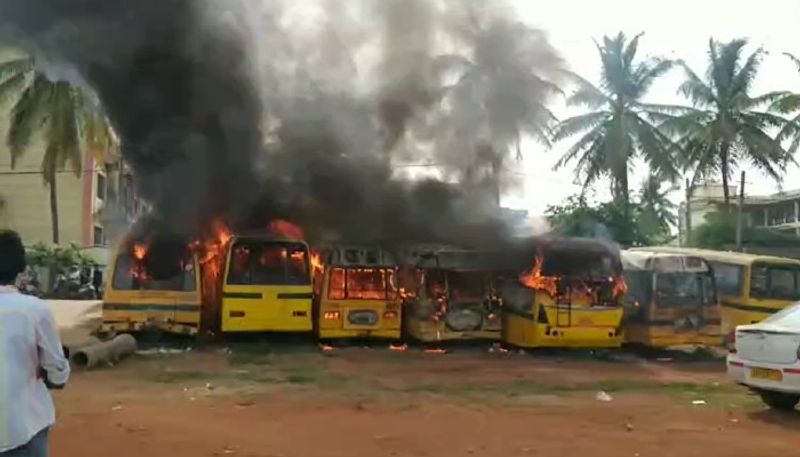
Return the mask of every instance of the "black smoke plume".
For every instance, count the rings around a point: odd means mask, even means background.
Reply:
[[[471,115],[475,104],[448,102],[442,88],[464,76],[448,75],[439,56],[464,51],[467,60],[481,65],[481,44],[464,42],[465,29],[489,31],[483,43],[495,46],[483,55],[507,53],[505,62],[524,62],[533,72],[540,63],[545,77],[561,63],[542,34],[533,34],[536,53],[515,44],[531,37],[501,9],[475,8],[480,2],[404,0],[355,0],[351,2],[292,2],[257,0],[5,0],[0,3],[0,39],[27,49],[56,77],[66,77],[97,95],[121,138],[123,155],[135,169],[139,192],[151,205],[155,216],[171,230],[189,237],[202,236],[216,217],[237,229],[264,227],[269,219],[282,218],[299,222],[313,240],[378,241],[449,241],[472,245],[507,236],[497,206],[500,166],[512,133],[523,129],[516,123],[541,116],[541,106],[493,106],[493,121]],[[502,82],[505,100],[516,101],[514,90],[546,100],[548,92],[519,78]],[[435,171],[432,177],[408,179],[397,175],[398,165],[428,162]],[[487,72],[482,78],[500,77]]]

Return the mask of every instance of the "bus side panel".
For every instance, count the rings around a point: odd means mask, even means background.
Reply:
[[[500,328],[488,328],[485,326],[479,330],[457,331],[449,329],[443,320],[422,319],[410,316],[406,314],[405,323],[406,332],[413,338],[422,342],[452,341],[457,340],[500,340],[502,337],[502,332]]]

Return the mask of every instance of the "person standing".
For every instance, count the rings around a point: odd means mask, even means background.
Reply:
[[[55,408],[48,389],[59,389],[64,387],[69,378],[70,368],[61,344],[56,324],[50,310],[43,301],[35,297],[21,294],[14,286],[17,275],[26,269],[25,250],[18,233],[7,230],[0,230],[0,457],[46,457],[48,451],[47,440],[48,430],[55,422]]]

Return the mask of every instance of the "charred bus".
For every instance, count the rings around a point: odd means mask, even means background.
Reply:
[[[403,279],[401,285],[404,296],[405,330],[409,336],[423,342],[434,342],[450,340],[479,339],[495,340],[500,338],[502,321],[501,314],[502,303],[497,295],[495,285],[499,273],[494,268],[497,257],[494,253],[459,250],[439,250],[439,251],[419,253],[403,269]]]
[[[628,289],[625,302],[625,315],[624,324],[625,342],[657,347],[664,347],[680,345],[722,345],[721,314],[713,271],[707,261],[700,257],[674,253],[661,253],[638,249],[622,252],[624,275]]]
[[[375,248],[352,246],[337,246],[327,250],[321,272],[315,283],[315,320],[317,335],[321,339],[362,338],[400,339],[402,316],[401,302],[397,281],[397,264],[388,252]]]
[[[154,240],[143,240],[129,239],[121,243],[109,265],[110,274],[106,276],[102,308],[102,323],[98,333],[107,334],[155,329],[172,333],[195,335],[199,331],[202,303],[201,278],[197,256],[187,247],[186,241],[175,238],[161,236]]]
[[[228,248],[221,293],[221,331],[226,332],[309,332],[313,329],[312,314],[312,277],[309,248],[305,242],[261,235],[253,236],[240,235],[232,238]]]
[[[504,283],[499,290],[504,303],[503,326],[503,342],[521,347],[560,347],[593,348],[620,347],[622,340],[623,301],[626,287],[622,275],[622,267],[618,251],[604,242],[582,239],[538,240],[535,244],[533,265],[515,281]]]

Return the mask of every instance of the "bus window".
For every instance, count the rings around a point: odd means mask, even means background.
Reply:
[[[625,304],[632,305],[644,306],[650,302],[652,293],[652,273],[645,271],[623,271],[623,277],[628,288],[625,298]]]
[[[800,300],[800,287],[798,287],[798,273],[800,269],[794,267],[784,266],[753,265],[751,279],[751,296],[755,298],[787,300]]]
[[[712,306],[717,304],[717,300],[715,288],[714,279],[710,274],[703,274],[701,278],[703,293],[703,299],[704,305],[712,305]]]
[[[742,296],[744,273],[744,267],[740,265],[717,262],[709,262],[713,268],[717,288],[719,295],[736,296]]]

